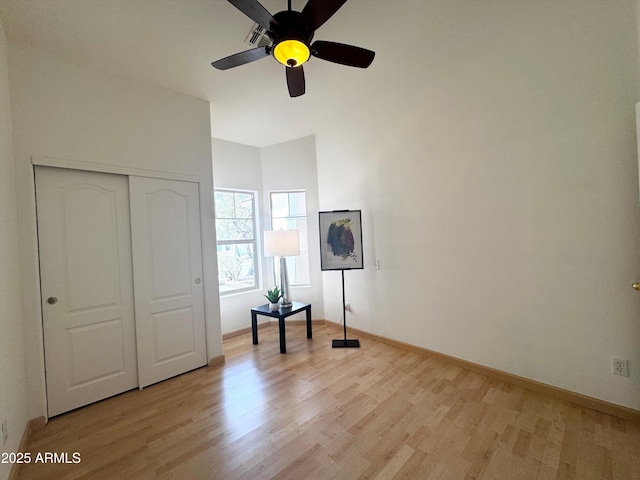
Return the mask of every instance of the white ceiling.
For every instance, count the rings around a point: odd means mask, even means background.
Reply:
[[[305,66],[307,94],[293,99],[288,96],[284,68],[271,57],[227,71],[218,71],[210,66],[212,61],[249,48],[243,41],[254,23],[225,0],[0,0],[0,14],[10,44],[34,47],[65,58],[74,63],[160,86],[211,101],[212,136],[255,146],[275,144],[315,133],[322,122],[327,122],[342,110],[357,103],[367,92],[391,80],[394,74],[387,50],[393,47],[382,41],[380,33],[383,29],[389,38],[395,29],[405,29],[399,19],[395,21],[393,3],[397,8],[401,3],[382,0],[350,0],[324,25],[316,32],[315,38],[357,45],[376,51],[376,58],[369,69],[350,68],[313,58]],[[272,13],[286,9],[286,0],[262,0],[262,4]],[[293,9],[301,11],[306,0],[293,0]]]

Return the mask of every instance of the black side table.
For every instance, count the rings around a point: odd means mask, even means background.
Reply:
[[[311,304],[293,301],[291,307],[281,308],[276,311],[271,311],[268,304],[262,305],[251,309],[251,323],[253,344],[258,345],[257,315],[263,315],[279,319],[279,324],[280,354],[286,354],[285,324],[284,319],[287,317],[306,310],[307,339],[312,339]]]

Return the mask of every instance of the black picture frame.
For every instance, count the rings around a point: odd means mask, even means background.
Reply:
[[[319,212],[321,271],[334,270],[364,269],[363,255],[362,236],[361,210],[336,210]]]

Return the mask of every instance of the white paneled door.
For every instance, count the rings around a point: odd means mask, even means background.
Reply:
[[[48,414],[53,416],[137,387],[143,387],[205,365],[207,361],[206,350],[198,183],[43,167],[36,167],[36,193],[41,280]]]
[[[143,387],[156,382],[205,365],[207,361],[205,333],[198,184],[193,183],[131,176],[129,180],[134,266],[134,281],[136,324],[137,337],[145,341],[138,341],[138,358],[139,386]]]
[[[41,279],[48,413],[52,416],[131,389],[138,385],[133,295],[128,182],[125,176],[42,167],[36,167],[37,214],[41,272]]]

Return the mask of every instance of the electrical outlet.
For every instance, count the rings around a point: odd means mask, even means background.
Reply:
[[[2,442],[3,446],[7,442],[8,438],[8,429],[7,420],[2,420],[1,426]]]
[[[628,360],[612,357],[612,363],[613,373],[617,375],[628,377],[629,376],[628,369]]]
[[[345,305],[345,311],[351,311],[351,306],[349,302],[346,302]]]

